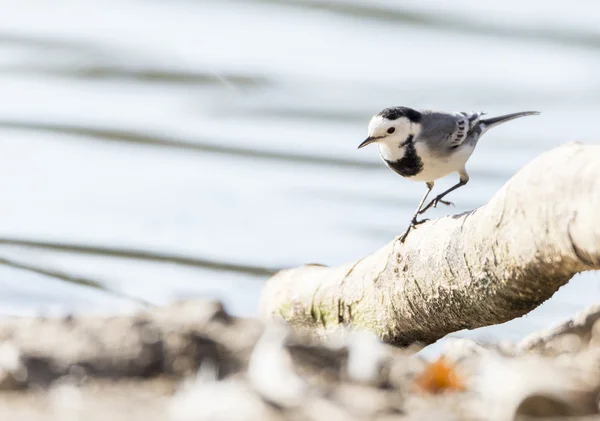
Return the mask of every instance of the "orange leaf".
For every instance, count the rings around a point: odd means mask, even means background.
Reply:
[[[443,356],[436,361],[430,363],[420,375],[415,380],[416,385],[425,393],[436,394],[446,392],[450,392],[465,391],[465,383],[452,363],[446,361]]]

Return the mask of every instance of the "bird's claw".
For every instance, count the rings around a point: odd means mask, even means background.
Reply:
[[[408,228],[400,238],[400,242],[403,243],[412,229],[413,228],[430,220],[428,218],[420,219],[422,220],[417,220],[416,215],[411,221],[411,222]]]
[[[400,243],[404,243],[404,242],[408,235],[411,230],[412,226],[412,224],[400,237],[399,239]]]
[[[449,206],[451,205],[454,206],[454,203],[449,201],[442,200],[441,198],[437,197],[436,197],[426,206],[418,212],[418,214],[422,214],[432,207],[436,208],[439,203]]]
[[[431,219],[425,218],[421,220],[418,220],[415,218],[411,221],[411,225],[414,227],[424,223],[430,220]]]

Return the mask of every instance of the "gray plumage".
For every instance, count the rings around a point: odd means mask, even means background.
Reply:
[[[486,113],[478,112],[447,113],[428,110],[421,111],[421,131],[415,140],[417,142],[423,142],[427,144],[433,152],[443,156],[451,155],[457,148],[464,143],[475,144],[486,131],[495,126],[514,119],[530,115],[535,115],[540,113],[530,111],[510,114],[488,119],[480,119]]]

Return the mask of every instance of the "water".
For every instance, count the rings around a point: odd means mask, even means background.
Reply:
[[[544,151],[573,139],[598,143],[597,115],[600,111],[600,7],[595,1],[421,1],[417,2],[329,0],[201,1],[0,1],[0,198],[0,305],[4,314],[115,313],[185,297],[206,296],[221,298],[236,315],[256,315],[261,285],[276,269],[312,262],[335,265],[359,258],[385,244],[403,229],[425,186],[400,179],[382,165],[374,149],[357,150],[371,115],[389,104],[457,110],[483,110],[493,114],[534,109],[544,114],[517,121],[488,133],[469,163],[470,185],[452,194],[457,213],[484,204],[519,168]],[[463,334],[490,339],[518,339],[527,333],[555,322],[600,299],[600,276],[590,273],[578,276],[532,314],[506,324]],[[456,182],[453,175],[435,185],[440,190]],[[432,215],[442,216],[448,209],[438,209]]]

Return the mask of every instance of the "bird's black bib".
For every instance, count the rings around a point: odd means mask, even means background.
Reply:
[[[400,146],[405,147],[405,154],[401,159],[394,161],[385,160],[386,164],[393,170],[400,175],[404,177],[410,177],[419,174],[423,168],[423,163],[416,151],[413,141],[414,136],[410,135],[405,142],[403,142]]]

